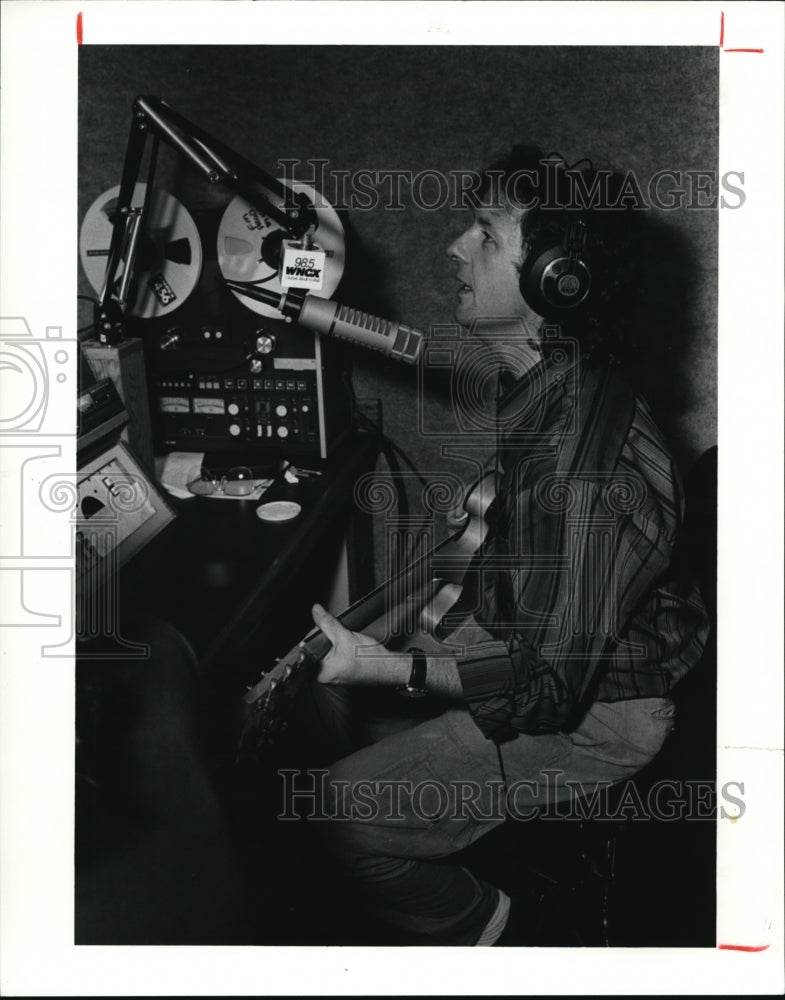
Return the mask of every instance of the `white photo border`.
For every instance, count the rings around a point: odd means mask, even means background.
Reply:
[[[524,45],[720,45],[720,171],[744,169],[746,200],[743,211],[720,213],[719,302],[719,657],[718,780],[743,780],[748,810],[742,822],[718,821],[718,947],[713,949],[570,951],[568,963],[560,950],[322,949],[298,949],[73,947],[73,678],[67,657],[43,656],[34,614],[29,627],[2,630],[2,811],[1,988],[6,995],[525,994],[775,993],[783,988],[782,510],[783,452],[783,5],[766,3],[456,3],[180,0],[41,2],[9,0],[2,4],[0,316],[24,318],[33,338],[72,341],[76,337],[77,31],[84,44],[358,44],[514,44],[518,36]],[[52,588],[52,607],[61,608],[70,555],[58,541],[48,550],[46,528],[34,547],[1,548],[0,602],[19,603],[26,568]],[[62,430],[73,422],[75,357],[60,389],[53,384],[46,427],[18,447],[44,447],[55,468],[75,468],[74,439]],[[6,478],[3,515],[24,483]]]

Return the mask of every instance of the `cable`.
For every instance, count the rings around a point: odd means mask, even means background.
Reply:
[[[428,487],[428,482],[422,475],[404,450],[380,430],[378,424],[365,414],[357,412],[356,417],[360,422],[370,430],[374,431],[380,439],[384,442],[385,448],[390,450],[399,456],[403,461],[413,472],[423,487]]]
[[[230,288],[233,286],[237,286],[237,290],[246,287],[250,288],[259,285],[264,284],[278,277],[278,271],[272,271],[272,273],[266,277],[253,280],[254,281],[226,281],[226,283]]]
[[[396,452],[415,475],[423,487],[428,487],[428,482],[405,451],[382,431],[380,426],[371,418],[357,409],[357,399],[351,379],[344,376],[344,383],[350,394],[355,417],[376,434],[379,439],[385,442],[385,446]]]
[[[409,515],[409,503],[404,480],[398,460],[398,455],[414,474],[423,488],[427,488],[429,484],[406,452],[384,433],[377,422],[358,410],[356,393],[348,373],[344,372],[343,380],[350,397],[355,418],[359,423],[376,436],[380,450],[387,462],[398,500],[398,508],[402,518]],[[412,537],[410,544],[400,557],[401,566],[390,565],[389,569],[392,577],[414,560],[417,541]]]

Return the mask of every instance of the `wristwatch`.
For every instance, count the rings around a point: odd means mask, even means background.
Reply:
[[[417,698],[426,696],[428,692],[425,685],[426,680],[427,664],[426,655],[422,649],[413,647],[409,651],[412,655],[412,668],[408,683],[397,687],[397,693],[406,697]]]

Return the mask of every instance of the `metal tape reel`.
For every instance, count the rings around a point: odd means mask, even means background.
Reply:
[[[255,209],[242,196],[237,196],[228,205],[219,224],[217,243],[217,260],[225,281],[252,282],[259,287],[275,292],[283,292],[274,258],[283,241],[283,232],[278,224]],[[312,293],[328,299],[337,288],[343,273],[345,261],[345,243],[343,227],[335,210],[309,185],[293,181],[294,191],[307,195],[316,209],[317,224],[313,237],[313,249],[327,251],[322,288]],[[263,316],[280,319],[282,314],[272,307],[234,292],[238,301],[248,308]],[[272,196],[269,201],[277,207],[284,208],[284,200]]]
[[[183,205],[163,189],[154,189],[149,210],[137,253],[135,270],[136,298],[129,306],[129,315],[140,318],[157,318],[173,312],[186,301],[198,284],[203,261],[202,247],[196,223]],[[120,186],[118,185],[101,194],[88,209],[81,227],[79,246],[81,263],[89,282],[98,294],[102,293]],[[147,184],[140,182],[135,185],[132,205],[139,208],[143,205]],[[121,260],[116,273],[116,282],[122,278],[125,262]]]

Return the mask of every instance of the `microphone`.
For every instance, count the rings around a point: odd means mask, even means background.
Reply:
[[[382,353],[387,357],[409,364],[417,364],[425,334],[420,330],[400,323],[379,318],[342,305],[332,300],[297,291],[281,293],[227,280],[227,285],[232,291],[260,301],[277,309],[288,319],[293,320],[308,329],[327,336],[345,340]]]

